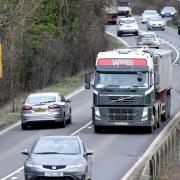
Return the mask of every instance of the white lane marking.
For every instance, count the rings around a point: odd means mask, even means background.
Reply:
[[[18,177],[12,177],[11,180],[19,179],[18,178]]]
[[[19,122],[20,120],[18,122],[5,129],[1,131],[0,132],[0,136],[1,136],[12,129],[21,124],[21,122]],[[66,98],[70,98],[78,94],[84,90],[84,87],[79,88],[81,89],[75,90],[77,91],[70,93],[69,96],[68,94]]]
[[[21,171],[25,168],[23,167],[22,167],[18,169],[12,173],[1,179],[2,180],[6,180],[14,175],[20,171]]]
[[[89,122],[82,127],[77,130],[73,133],[72,132],[71,136],[75,136],[76,134],[81,133],[79,132],[86,128],[92,124],[92,121],[91,121]],[[5,177],[0,180],[6,180],[14,175],[18,173],[24,169],[24,167],[22,167],[18,169]]]
[[[171,44],[173,43],[170,43],[167,41],[163,39],[160,38],[158,39],[165,43],[169,46],[174,49],[177,55],[175,61],[174,60],[173,65],[176,64],[176,63],[179,59],[180,55],[178,49],[173,45]]]

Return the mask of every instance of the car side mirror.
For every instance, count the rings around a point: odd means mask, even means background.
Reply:
[[[93,155],[94,151],[92,150],[87,149],[85,153],[84,152],[84,156],[88,156]]]
[[[25,149],[21,151],[21,154],[29,156],[30,155],[28,149]]]
[[[71,99],[67,99],[66,102],[69,103],[73,101]]]
[[[85,89],[90,89],[90,87],[91,77],[92,73],[86,73],[85,76]]]

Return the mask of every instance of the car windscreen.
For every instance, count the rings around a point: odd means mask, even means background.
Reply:
[[[148,73],[144,72],[139,74],[139,72],[135,73],[101,73],[97,73],[95,79],[95,88],[104,88],[109,86],[113,87],[112,86],[116,87],[115,86],[122,88],[125,87],[134,86],[136,85],[140,87],[148,87]],[[141,77],[142,81],[140,82],[138,81],[138,77]]]
[[[160,17],[154,17],[150,18],[150,21],[162,21],[164,20]]]
[[[165,7],[164,6],[163,11],[175,11],[175,8],[173,7]]]
[[[78,140],[74,140],[58,139],[42,139],[38,141],[33,151],[33,153],[38,154],[65,154],[69,155],[71,154],[76,155],[74,154],[79,154],[81,153],[79,144]]]
[[[53,95],[52,97],[52,95],[48,96],[43,96],[39,95],[41,96],[29,96],[26,101],[25,103],[28,104],[34,104],[49,103],[57,101],[56,100],[56,96]]]
[[[153,15],[151,16],[156,15],[157,15],[156,11],[146,11],[145,10],[144,15]]]
[[[130,6],[130,3],[128,2],[118,2],[118,6],[122,7],[125,6]]]
[[[129,19],[125,20],[121,20],[120,23],[125,24],[130,24],[135,23],[135,20],[133,19]]]
[[[141,36],[140,34],[140,39],[143,40],[148,39],[155,40],[156,39],[154,34],[142,34]]]

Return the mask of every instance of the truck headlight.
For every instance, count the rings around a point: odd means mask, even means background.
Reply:
[[[149,116],[148,115],[148,107],[145,107],[143,110],[142,118],[143,117]]]
[[[100,117],[100,113],[99,108],[95,107],[95,116]]]

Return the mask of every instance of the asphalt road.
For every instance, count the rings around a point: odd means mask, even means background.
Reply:
[[[165,123],[162,123],[162,128],[155,130],[153,134],[145,134],[141,133],[140,129],[132,129],[128,128],[124,130],[124,128],[117,131],[100,134],[95,134],[91,125],[89,125],[76,134],[83,140],[87,147],[94,150],[92,180],[120,180],[122,177],[145,151],[165,125]],[[73,123],[65,128],[50,127],[49,125],[26,131],[22,131],[19,125],[4,134],[0,135],[0,179],[17,179],[23,180],[23,170],[19,171],[8,178],[3,178],[23,166],[23,163],[26,157],[20,154],[21,149],[30,148],[32,144],[39,136],[46,135],[70,135],[86,124],[91,121],[92,91],[84,90],[72,97]],[[179,94],[180,80],[179,62],[178,61],[173,70],[173,83],[172,106],[171,111],[172,117],[180,108],[180,98]],[[168,28],[164,31],[157,31],[158,36],[171,43],[179,49],[180,49],[180,44],[178,43],[180,38],[177,34],[177,31]],[[136,45],[136,37],[134,36],[122,37],[126,41],[131,45]],[[116,26],[108,26],[107,29],[108,32],[116,34]],[[145,30],[147,26],[139,24],[141,29]],[[160,46],[163,48],[170,48],[164,43]]]

